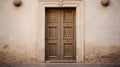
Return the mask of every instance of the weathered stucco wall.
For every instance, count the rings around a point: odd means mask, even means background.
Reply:
[[[40,54],[44,54],[43,52],[44,48],[42,49],[37,48],[45,45],[43,43],[42,45],[43,37],[45,36],[39,36],[41,35],[45,35],[40,32],[44,30],[40,28],[45,24],[41,24],[39,18],[42,17],[40,13],[41,13],[40,4],[41,1],[43,2],[43,0],[28,0],[23,0],[22,5],[21,7],[15,7],[13,4],[13,0],[0,0],[0,63],[34,63],[39,62],[37,63],[43,62],[44,58],[37,57],[40,56],[45,56]],[[120,0],[110,0],[110,6],[106,7],[103,7],[100,3],[101,0],[79,0],[81,1],[85,1],[85,18],[82,18],[86,21],[82,23],[85,23],[85,47],[81,47],[81,49],[85,48],[85,63],[120,63],[120,57],[119,59],[120,53],[120,29],[119,31],[120,25],[120,18],[119,20],[120,14]],[[78,53],[80,49],[77,49]],[[45,0],[47,1],[49,0]]]
[[[22,2],[22,6],[20,7],[15,7],[13,4],[13,0],[0,0],[0,62],[7,63],[32,63],[36,62],[36,45],[37,29],[37,16],[38,14],[37,15],[38,8],[36,7],[40,6],[37,4],[39,3],[38,0],[22,0],[25,2]]]
[[[107,7],[103,7],[100,3],[101,0],[85,0],[85,62],[88,63],[92,62],[95,63],[120,63],[120,56],[119,58],[120,54],[120,0],[110,0],[110,5]]]

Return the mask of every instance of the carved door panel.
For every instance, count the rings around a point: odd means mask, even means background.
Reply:
[[[50,8],[52,9],[48,8],[50,9],[46,9],[46,33],[45,31],[46,35],[46,39],[45,37],[46,41],[45,39],[46,43],[45,41],[46,45],[45,44],[46,47],[46,59],[49,60],[58,60],[60,56],[59,52],[60,54],[60,9],[54,9]]]
[[[46,11],[46,29],[45,33],[46,33],[45,37],[46,49],[46,60],[75,60],[75,54],[76,56],[75,47],[75,9],[73,8],[58,8],[60,9],[56,8],[47,8]]]
[[[69,9],[71,8],[67,9],[63,9],[61,12],[61,59],[66,60],[71,60],[75,59],[75,54],[76,56],[75,51],[75,9]]]

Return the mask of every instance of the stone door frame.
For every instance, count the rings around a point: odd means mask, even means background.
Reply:
[[[45,8],[50,7],[48,8],[53,7],[75,7],[76,9],[76,62],[84,62],[84,53],[85,55],[84,50],[84,37],[85,39],[84,34],[85,34],[84,31],[84,26],[85,28],[84,24],[85,26],[84,19],[84,1],[67,1],[63,2],[40,2],[39,13],[39,26],[38,24],[39,28],[39,35],[38,33],[39,37],[37,37],[37,50],[36,48],[37,54],[37,59],[39,62],[43,62],[44,64],[45,60]]]

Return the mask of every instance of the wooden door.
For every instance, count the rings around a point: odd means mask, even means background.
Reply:
[[[46,33],[45,37],[46,49],[46,60],[75,60],[76,56],[76,52],[74,51],[76,51],[75,42],[75,8],[46,8],[46,29],[45,33]]]

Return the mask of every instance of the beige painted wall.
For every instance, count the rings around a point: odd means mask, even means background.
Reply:
[[[23,0],[22,6],[17,8],[13,4],[13,0],[0,0],[0,62],[10,63],[14,62],[12,63],[34,63],[36,60],[36,45],[37,29],[37,19],[39,15],[37,14],[38,12],[38,7],[37,9],[39,2],[38,0]]]
[[[13,4],[12,0],[0,0],[0,63],[34,63],[39,62],[37,63],[43,62],[44,58],[39,58],[39,56],[41,57],[45,56],[42,54],[44,54],[42,50],[45,50],[36,48],[45,46],[42,44],[44,40],[41,38],[44,37],[39,35],[45,35],[43,34],[44,30],[42,28],[44,24],[41,24],[43,20],[38,19],[41,18],[41,11],[44,11],[40,9],[40,0],[23,0],[22,6],[20,7],[15,7]],[[120,12],[120,1],[118,0],[110,0],[110,6],[106,7],[104,7],[100,4],[100,0],[80,0],[85,2],[85,16],[83,19],[82,16],[81,18],[86,21],[78,24],[83,24],[85,23],[85,63],[120,63],[120,57],[119,59],[120,53],[120,30],[119,31],[120,25],[120,18],[119,20],[120,14],[119,16]],[[82,45],[81,49],[77,49],[78,53],[79,51],[80,50],[84,48]],[[80,9],[80,13],[82,13],[82,12]],[[84,16],[83,14],[80,15],[83,16]],[[84,2],[82,2],[80,3],[84,3]],[[41,32],[42,30],[42,34]]]
[[[110,6],[106,7],[101,6],[100,1],[102,0],[85,0],[85,61],[89,63],[89,62],[100,63],[120,63],[120,56],[119,58],[120,54],[120,0],[110,0]]]

